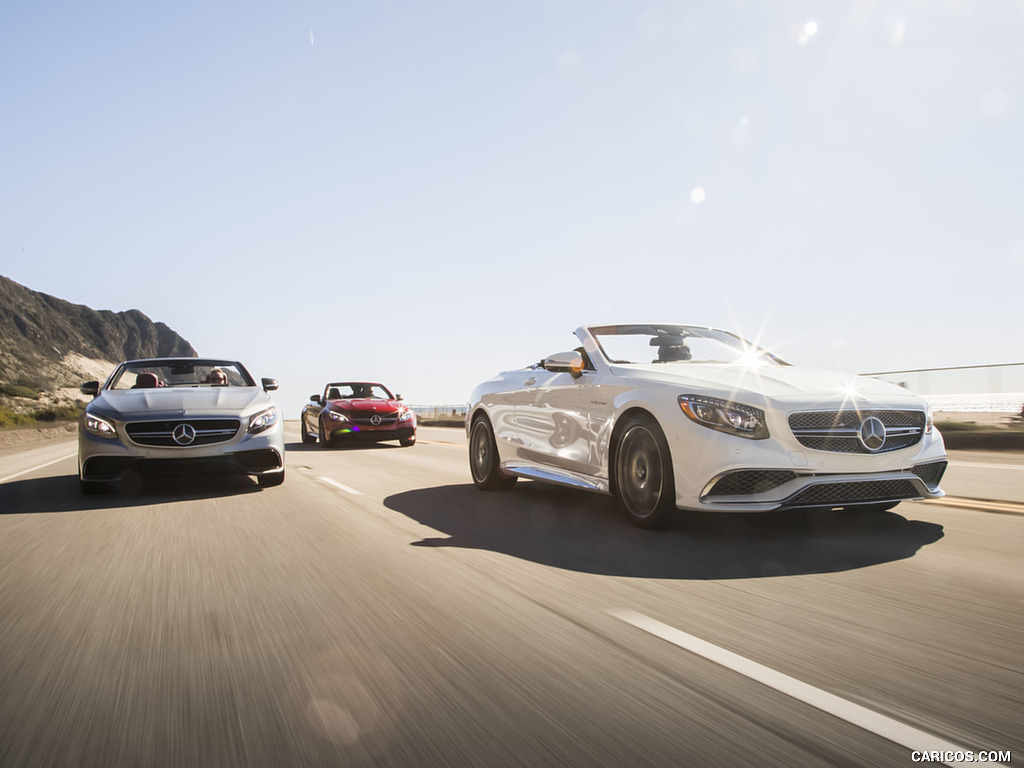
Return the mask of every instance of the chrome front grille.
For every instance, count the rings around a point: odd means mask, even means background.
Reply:
[[[838,411],[820,411],[792,413],[789,417],[789,425],[795,437],[803,446],[815,450],[844,453],[883,453],[913,446],[921,440],[926,424],[925,411],[913,410],[874,410],[868,411],[842,410]],[[859,436],[862,423],[872,416],[881,421],[885,428],[885,440],[881,447],[873,451],[866,448]]]
[[[397,414],[393,412],[386,414],[373,412],[369,413],[361,412],[350,412],[348,415],[351,422],[359,426],[382,427],[393,426],[397,421]],[[377,424],[373,424],[372,420],[374,416],[378,416],[381,421]]]
[[[235,437],[242,423],[237,419],[179,419],[174,420],[138,422],[126,423],[125,428],[130,439],[136,444],[154,447],[189,447],[216,444],[228,441]],[[183,426],[195,432],[190,442],[175,441],[175,430]]]

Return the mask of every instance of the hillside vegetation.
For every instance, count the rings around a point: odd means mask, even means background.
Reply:
[[[162,322],[153,321],[136,308],[121,312],[93,309],[29,289],[0,275],[0,427],[25,426],[74,419],[84,403],[78,388],[84,380],[104,380],[120,360],[161,356],[197,356],[191,344]]]

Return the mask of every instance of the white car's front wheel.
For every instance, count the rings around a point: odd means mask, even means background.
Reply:
[[[615,462],[615,473],[617,495],[621,505],[634,524],[644,529],[655,529],[667,527],[671,522],[675,507],[674,481],[668,445],[661,429],[653,419],[645,415],[637,415],[630,418],[624,427],[618,446]]]
[[[474,484],[479,488],[485,490],[499,490],[511,488],[517,480],[516,476],[507,475],[501,471],[494,437],[491,425],[486,417],[481,415],[474,420],[470,433],[469,444],[469,455],[471,472]]]

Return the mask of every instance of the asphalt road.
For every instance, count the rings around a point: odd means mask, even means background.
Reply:
[[[479,493],[469,480],[464,436],[459,430],[421,429],[419,445],[323,449],[301,445],[291,423],[287,482],[263,491],[246,478],[150,483],[134,496],[82,497],[75,476],[74,442],[63,441],[0,452],[0,767],[33,766],[910,766],[916,750],[996,751],[1024,760],[1024,506],[970,501],[1024,501],[1024,457],[1010,454],[956,454],[944,485],[955,503],[905,503],[891,513],[684,517],[668,532],[644,532],[630,526],[609,498],[527,482],[505,493]]]

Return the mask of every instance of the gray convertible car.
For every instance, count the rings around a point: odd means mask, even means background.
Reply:
[[[279,411],[268,393],[277,389],[277,380],[264,378],[258,386],[241,362],[200,358],[161,358],[125,361],[118,366],[102,386],[96,380],[82,385],[81,392],[95,396],[80,419],[78,461],[81,488],[84,493],[100,492],[114,483],[137,474],[200,474],[230,472],[255,476],[261,487],[279,485],[285,478],[283,426]]]

